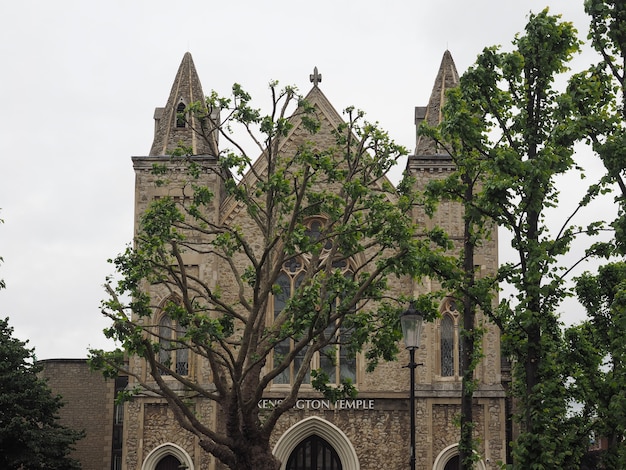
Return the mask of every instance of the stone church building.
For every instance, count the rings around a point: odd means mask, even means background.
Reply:
[[[410,438],[408,353],[401,344],[399,361],[381,364],[373,373],[366,372],[364,360],[358,356],[352,363],[341,364],[338,374],[349,374],[358,389],[358,398],[330,403],[309,387],[302,386],[296,405],[279,420],[272,436],[273,453],[282,463],[282,470],[397,470],[409,468]],[[425,324],[420,347],[416,352],[415,422],[416,430],[416,466],[420,469],[445,470],[456,468],[458,453],[461,376],[459,369],[459,340],[460,316],[451,298],[441,300],[439,319]],[[165,400],[147,391],[125,403],[122,417],[116,408],[116,420],[122,421],[121,447],[112,458],[111,467],[92,467],[134,470],[166,470],[170,469],[221,470],[224,466],[219,461],[202,450],[197,439],[178,425]],[[179,113],[189,104],[203,99],[204,95],[191,55],[186,53],[181,63],[165,107],[155,110],[155,135],[149,156],[132,157],[135,174],[135,227],[151,200],[176,192],[176,166],[167,154],[181,142],[192,149],[192,154],[213,160],[209,146],[193,132],[193,117],[187,122],[181,121]],[[501,357],[499,329],[479,316],[478,320],[486,324],[483,346],[484,358],[475,372],[479,385],[474,395],[475,434],[479,449],[478,469],[496,469],[507,460],[507,443],[511,441],[509,414],[505,390],[509,373]],[[452,160],[427,139],[417,135],[414,153],[408,157],[407,168],[420,188],[433,178],[441,178],[453,170]],[[445,51],[428,105],[415,108],[416,127],[424,120],[433,125],[439,123],[445,90],[458,85],[459,77],[450,53]],[[421,224],[443,226],[456,241],[463,238],[462,208],[452,203],[442,203],[433,220],[415,211],[413,218]],[[311,75],[312,86],[306,97],[321,118],[322,131],[336,128],[344,121],[322,91],[319,73]],[[172,361],[177,372],[191,380],[210,385],[207,366],[187,350],[178,352]],[[497,232],[482,246],[475,259],[479,274],[494,273],[498,264]],[[276,377],[257,406],[262,410],[271,408],[283,398],[291,377],[287,374]],[[247,214],[226,196],[216,202],[216,216],[245,227]],[[195,275],[220,277],[222,273],[201,256],[194,253],[185,263],[195,268]],[[399,279],[391,290],[410,294],[439,289],[437,283],[413,285],[411,280]],[[206,426],[219,426],[219,417],[209,400],[195,405]],[[155,163],[168,165],[173,186],[156,185],[152,168]],[[138,357],[129,357],[129,369],[138,376],[148,377],[146,364]],[[163,311],[154,311],[153,324],[168,327],[172,322]],[[128,389],[138,384],[132,375],[128,379]]]
[[[282,462],[282,469],[354,470],[403,469],[409,466],[409,372],[405,366],[408,355],[403,348],[399,361],[381,364],[373,373],[367,373],[359,357],[348,369],[359,391],[357,399],[331,403],[304,386],[293,410],[282,417],[273,434],[274,455]],[[416,400],[416,462],[418,468],[437,470],[450,469],[458,460],[459,427],[455,423],[460,411],[461,375],[459,369],[459,316],[453,301],[442,299],[440,319],[425,325],[421,348],[417,351]],[[157,470],[175,468],[206,470],[220,469],[222,464],[202,450],[194,437],[179,427],[163,398],[145,393],[126,403],[123,434],[122,467],[129,470]],[[167,163],[169,151],[181,142],[190,147],[193,155],[210,155],[210,150],[192,129],[194,122],[182,123],[178,114],[190,103],[203,99],[204,95],[191,55],[187,53],[183,58],[166,105],[155,110],[155,135],[149,156],[132,157],[136,180],[135,218],[139,218],[149,202],[172,191],[171,187],[154,185],[153,163]],[[493,469],[506,460],[508,433],[505,387],[498,328],[488,323],[484,339],[484,357],[475,374],[480,384],[474,396],[474,413],[480,458],[477,468]],[[431,140],[417,136],[414,154],[408,157],[407,169],[421,188],[431,179],[441,177],[453,170],[452,159],[440,153]],[[439,123],[445,90],[458,84],[459,77],[450,53],[446,51],[437,74],[428,106],[415,108],[415,123],[417,127],[425,119],[431,124]],[[322,91],[316,69],[311,78],[313,84],[306,97],[322,117],[322,128],[336,128],[343,120]],[[434,219],[430,220],[416,212],[413,216],[421,223],[442,225],[453,237],[462,237],[462,214],[458,205],[443,203]],[[496,231],[475,258],[481,273],[492,273],[498,268]],[[191,354],[176,358],[176,369],[198,381],[209,380]],[[289,377],[278,377],[259,403],[260,408],[269,408],[284,395],[284,384],[289,382]],[[244,211],[238,212],[235,203],[227,197],[219,201],[218,216],[231,219],[245,226]],[[410,280],[403,280],[404,285],[396,286],[400,291],[413,292],[438,286],[412,286]],[[196,256],[189,264],[197,266],[198,275],[208,271],[206,261]],[[136,358],[130,358],[130,368],[145,375],[146,365]],[[209,421],[218,419],[208,403],[200,407]],[[135,385],[131,376],[128,387]],[[156,323],[170,320],[161,317]]]

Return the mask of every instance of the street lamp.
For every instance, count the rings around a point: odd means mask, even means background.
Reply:
[[[411,302],[408,309],[400,316],[401,325],[402,329],[405,346],[409,351],[410,359],[408,366],[410,370],[410,440],[411,444],[410,461],[410,470],[415,470],[416,466],[415,443],[415,369],[417,365],[415,362],[415,350],[419,348],[421,334],[423,329],[423,314],[415,309],[413,302]]]

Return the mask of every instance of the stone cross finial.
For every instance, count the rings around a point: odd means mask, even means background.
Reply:
[[[314,85],[316,87],[318,86],[318,82],[319,84],[322,80],[322,76],[318,71],[317,67],[314,67],[314,69],[313,74],[310,74],[310,80]]]

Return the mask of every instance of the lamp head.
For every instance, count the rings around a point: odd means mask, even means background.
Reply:
[[[400,318],[404,341],[406,349],[418,349],[420,344],[421,335],[423,328],[424,315],[415,309],[413,302],[411,302],[407,310],[401,314]]]

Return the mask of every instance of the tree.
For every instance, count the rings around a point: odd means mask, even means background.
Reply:
[[[591,19],[589,37],[591,44],[600,55],[601,59],[599,63],[572,77],[568,91],[572,99],[577,123],[585,137],[601,160],[607,173],[595,187],[595,191],[614,192],[618,210],[617,218],[611,224],[615,234],[615,240],[602,246],[601,254],[606,256],[614,250],[619,254],[626,252],[626,215],[625,211],[626,191],[626,182],[624,178],[626,167],[623,157],[626,147],[626,87],[624,63],[626,59],[626,7],[623,2],[611,0],[585,0],[585,10]]]
[[[568,413],[567,371],[565,367],[563,342],[557,310],[559,303],[568,295],[565,280],[571,268],[559,264],[559,257],[569,252],[572,240],[581,234],[594,235],[598,230],[598,223],[579,228],[571,220],[597,193],[597,187],[592,187],[571,214],[563,219],[563,225],[554,231],[554,220],[548,225],[546,210],[558,205],[557,176],[577,170],[573,157],[573,143],[582,136],[580,122],[574,120],[573,97],[567,93],[560,93],[554,89],[555,77],[567,69],[567,64],[579,46],[573,26],[544,10],[538,14],[531,14],[523,35],[517,36],[513,43],[516,48],[511,52],[501,52],[497,47],[486,48],[462,78],[459,92],[465,102],[450,118],[457,119],[457,136],[466,136],[464,141],[474,145],[478,155],[484,158],[483,177],[485,183],[478,210],[510,232],[517,260],[500,266],[499,279],[510,284],[517,292],[514,299],[503,299],[492,320],[501,326],[505,350],[514,360],[513,392],[519,411],[520,436],[514,444],[514,468],[552,468],[576,465],[585,449],[585,434],[577,431]],[[481,140],[473,137],[473,120],[462,121],[463,113],[469,110],[485,122],[478,128],[486,131]]]
[[[600,267],[597,274],[585,273],[577,279],[576,292],[588,315],[588,320],[579,325],[572,326],[565,331],[569,347],[571,364],[575,366],[573,374],[574,382],[572,389],[576,392],[574,397],[582,406],[588,431],[598,438],[606,439],[608,448],[599,455],[604,469],[620,469],[626,467],[626,420],[626,350],[623,339],[626,332],[626,262],[615,262]]]
[[[463,205],[463,230],[462,245],[455,247],[451,241],[439,242],[438,246],[450,248],[433,259],[430,265],[433,275],[441,280],[445,295],[450,295],[460,304],[463,321],[461,329],[461,361],[462,381],[459,453],[460,469],[472,469],[478,458],[476,439],[474,435],[473,398],[476,387],[475,370],[482,356],[482,341],[484,329],[477,321],[477,310],[481,310],[486,317],[498,321],[493,312],[493,304],[497,288],[497,280],[495,276],[478,277],[476,271],[475,256],[485,241],[489,239],[494,229],[494,222],[483,210],[485,194],[482,190],[488,171],[487,161],[489,154],[485,139],[487,129],[480,110],[472,107],[472,101],[463,96],[466,87],[462,85],[448,91],[441,124],[435,129],[422,125],[420,132],[433,138],[439,147],[451,157],[456,170],[444,179],[432,179],[428,184],[424,195],[426,202],[427,213],[431,214],[437,210],[442,201],[453,201]],[[437,227],[430,234],[430,239],[441,238],[441,228]],[[451,257],[450,250],[457,254]]]
[[[626,6],[623,2],[612,0],[585,0],[585,10],[591,17],[589,38],[593,47],[599,52],[602,58],[601,62],[588,70],[584,76],[594,86],[582,87],[582,94],[594,99],[585,101],[593,106],[585,108],[584,103],[579,103],[581,114],[588,119],[584,121],[588,135],[607,170],[607,177],[619,187],[621,194],[621,202],[626,196],[626,184],[623,179],[626,168],[622,158],[626,142],[624,123],[626,119],[626,86],[624,61],[626,57]]]
[[[596,275],[587,272],[577,279],[576,291],[579,299],[587,310],[588,320],[567,330],[569,343],[578,371],[575,382],[577,399],[592,418],[592,429],[596,436],[607,440],[608,450],[599,454],[604,468],[617,469],[626,466],[623,419],[626,408],[626,401],[622,391],[625,383],[623,342],[624,322],[624,300],[626,293],[626,271],[623,260],[600,266]],[[612,255],[621,256],[626,252],[626,183],[624,179],[626,168],[623,156],[626,149],[626,83],[625,79],[626,41],[626,6],[623,2],[610,0],[585,0],[585,10],[591,19],[589,37],[591,44],[601,57],[600,62],[572,79],[570,87],[579,121],[593,149],[603,162],[606,173],[597,186],[597,191],[612,192],[618,209],[617,216],[611,224],[615,236],[607,242],[598,244],[597,253],[607,258]]]
[[[83,436],[82,432],[69,429],[58,423],[58,411],[63,406],[61,396],[54,396],[44,380],[38,377],[41,367],[36,363],[33,350],[25,347],[27,343],[12,337],[13,328],[9,327],[8,318],[0,321],[0,467],[7,469],[79,469],[81,464],[68,456],[75,442]]]
[[[303,100],[292,87],[281,89],[271,82],[272,106],[268,116],[250,106],[250,96],[235,84],[232,98],[221,98],[214,92],[203,102],[190,105],[179,118],[194,116],[198,133],[212,146],[213,157],[190,156],[189,149],[180,149],[168,163],[154,167],[160,184],[170,184],[176,177],[183,197],[163,197],[151,204],[140,220],[134,244],[113,261],[122,280],[106,285],[110,296],[102,311],[114,322],[106,334],[122,343],[123,352],[92,351],[93,364],[131,374],[142,388],[164,397],[182,427],[199,437],[200,446],[232,469],[277,469],[280,465],[271,453],[270,436],[279,418],[295,404],[301,384],[308,382],[333,400],[356,393],[350,378],[331,383],[337,360],[353,360],[358,351],[365,351],[369,368],[394,357],[400,337],[398,316],[409,300],[406,293],[388,286],[389,276],[415,276],[421,268],[420,261],[430,250],[418,238],[410,215],[414,197],[407,181],[394,188],[384,176],[406,151],[352,107],[346,110],[347,122],[328,122],[318,106],[323,97],[314,87],[312,101]],[[171,353],[190,351],[210,369],[210,385],[191,381],[177,369]],[[190,269],[183,259],[190,253],[207,257],[226,274],[216,281],[204,278]],[[224,423],[218,430],[207,426],[193,408],[197,397],[213,401]],[[271,384],[278,381],[290,386],[281,402],[268,411],[259,411],[258,402]],[[215,217],[215,205],[226,200],[236,205],[244,216],[232,221]],[[123,364],[124,352],[146,359],[150,376],[146,379]],[[261,155],[256,163],[232,132],[239,125]],[[165,326],[164,332],[149,320],[162,308],[178,326]],[[218,149],[216,135],[230,143],[231,149]],[[321,367],[311,372],[311,362],[318,353]],[[162,306],[156,301],[158,296],[173,299]],[[427,300],[417,307],[434,310]]]

